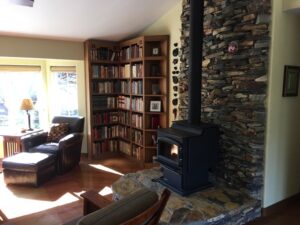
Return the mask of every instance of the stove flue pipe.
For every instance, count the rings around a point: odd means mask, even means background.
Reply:
[[[201,120],[201,99],[202,77],[202,61],[203,29],[204,4],[203,0],[190,0],[190,33],[189,42],[190,40],[189,46],[190,45],[189,51],[190,57],[189,63],[188,86],[189,84],[188,91],[188,122],[191,124],[199,124]]]

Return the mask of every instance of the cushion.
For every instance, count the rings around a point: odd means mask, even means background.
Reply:
[[[114,225],[122,223],[138,215],[143,212],[151,206],[158,201],[158,195],[154,192],[146,188],[143,188],[136,192],[102,209],[98,210],[83,217],[77,222],[77,225]]]
[[[55,155],[57,155],[59,148],[59,144],[57,143],[44,143],[46,144],[42,144],[34,147],[30,149],[29,148],[29,152],[36,152],[47,153]]]
[[[68,134],[69,128],[69,124],[67,123],[61,123],[57,124],[52,124],[52,125],[48,134],[47,141],[48,142],[59,142],[59,140]]]

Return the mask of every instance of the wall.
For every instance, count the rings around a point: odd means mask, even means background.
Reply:
[[[299,12],[300,6],[300,0],[283,0],[283,10],[294,11],[292,12],[297,11]],[[281,3],[281,0],[277,1],[280,3]]]
[[[269,0],[262,1],[254,0],[235,1],[229,0],[205,0],[204,30],[202,89],[202,121],[212,122],[220,126],[221,133],[221,149],[216,174],[219,181],[223,181],[228,185],[246,192],[259,199],[262,199],[263,186],[265,129],[266,114],[265,103],[267,88],[267,79],[268,61],[270,41],[269,34],[270,14],[271,8]],[[182,28],[182,51],[180,81],[180,118],[187,119],[188,72],[189,32],[189,0],[183,0]],[[238,43],[238,50],[233,53],[228,52],[228,45],[233,42]]]
[[[178,4],[171,9],[163,16],[148,27],[143,31],[142,31],[141,35],[169,35],[170,37],[170,63],[169,61],[170,69],[170,80],[169,82],[170,86],[169,91],[170,89],[169,98],[170,96],[169,119],[170,124],[175,118],[174,119],[173,109],[177,106],[172,105],[172,101],[174,97],[174,88],[173,90],[174,83],[172,82],[172,78],[171,74],[174,69],[173,65],[173,61],[175,57],[173,56],[172,52],[174,48],[174,43],[178,43],[177,49],[178,48],[180,47],[180,34],[181,24],[180,17],[182,10],[182,4],[180,1]]]
[[[58,59],[80,60],[84,60],[84,50],[83,43],[79,42],[62,41],[31,38],[15,37],[0,36],[0,56],[7,57],[35,58]]]
[[[282,0],[273,0],[272,33],[272,45],[269,76],[270,76],[268,99],[268,109],[267,132],[265,159],[265,174],[264,197],[264,208],[295,194],[300,192],[300,153],[299,149],[300,143],[300,121],[299,117],[300,113],[300,97],[282,97],[283,75],[284,65],[296,65],[300,66],[300,30],[299,25],[300,19],[300,15],[290,14],[282,11]]]

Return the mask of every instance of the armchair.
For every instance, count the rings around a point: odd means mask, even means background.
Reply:
[[[111,202],[105,198],[99,195],[96,191],[92,190],[88,191],[81,195],[84,200],[84,206],[83,210],[84,216],[76,219],[63,225],[118,225],[116,224],[125,225],[154,225],[158,224],[159,220],[168,200],[171,193],[168,189],[164,189],[159,200],[157,194],[147,188],[143,188],[139,190],[116,202]]]
[[[35,152],[48,153],[52,154],[56,156],[56,170],[58,174],[62,174],[68,171],[74,167],[79,164],[80,160],[84,125],[84,117],[78,117],[55,116],[52,121],[53,124],[67,124],[67,131],[63,137],[56,141],[48,141],[48,132],[43,133],[31,136],[22,140],[22,145],[25,151],[30,152]]]

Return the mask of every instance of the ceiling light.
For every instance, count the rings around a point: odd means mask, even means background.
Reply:
[[[6,0],[6,2],[7,2],[18,5],[25,6],[33,7],[34,0]]]

